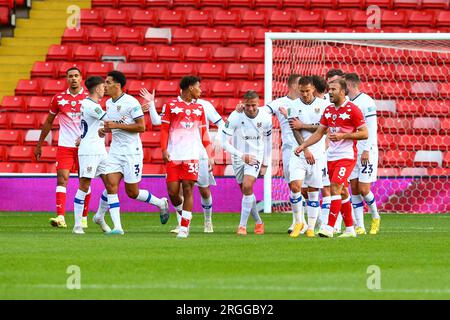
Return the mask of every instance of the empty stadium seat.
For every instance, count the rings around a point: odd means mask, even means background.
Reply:
[[[199,39],[199,43],[204,44],[214,43],[217,44],[225,44],[225,37],[222,29],[214,28],[202,28],[198,31]]]
[[[414,119],[413,123],[413,127],[414,133],[419,134],[426,133],[431,134],[435,134],[439,133],[440,129],[440,122],[439,118],[419,117]]]
[[[216,26],[239,26],[240,24],[240,11],[238,10],[217,10],[213,15],[213,25]]]
[[[196,75],[197,71],[194,64],[188,63],[175,63],[170,66],[169,71],[169,77],[173,79],[180,78],[181,78],[186,75]]]
[[[393,2],[393,7],[396,8],[401,8],[416,9],[420,9],[420,1],[414,0],[392,0]]]
[[[45,162],[54,162],[56,161],[57,149],[58,149],[57,146],[45,146],[43,147],[42,148],[42,152],[41,156],[40,161]]]
[[[47,55],[47,59],[45,60],[61,60],[68,61],[72,60],[72,51],[70,46],[68,45],[51,45],[49,48]]]
[[[235,62],[237,57],[237,50],[236,48],[228,47],[218,47],[213,50],[212,57],[213,61],[218,62]]]
[[[93,62],[86,65],[86,77],[97,76],[99,76],[106,77],[107,73],[113,70],[114,68],[113,63],[109,62]]]
[[[450,3],[448,0],[422,0],[421,4],[423,9],[449,9]]]
[[[162,10],[158,12],[157,18],[157,22],[158,26],[178,26],[183,27],[185,24],[185,20],[184,11],[180,10]]]
[[[405,117],[402,118],[398,117],[393,118],[387,117],[383,118],[379,118],[378,120],[379,130],[381,130],[385,133],[389,134],[402,133],[410,132],[412,128],[412,124],[410,119]]]
[[[427,171],[429,176],[448,176],[450,174],[450,170],[446,168],[429,168]]]
[[[365,4],[367,7],[370,6],[376,6],[384,8],[392,8],[392,0],[365,0]]]
[[[161,46],[157,48],[157,57],[158,61],[169,61],[178,62],[183,60],[183,50],[179,47],[163,46]]]
[[[431,135],[424,137],[424,142],[421,149],[432,150],[437,150],[446,151],[450,150],[450,136],[446,135]]]
[[[81,25],[97,25],[102,26],[103,24],[103,13],[101,10],[97,9],[81,9],[80,14],[80,21]]]
[[[143,171],[142,171],[144,175],[161,175],[165,173],[165,166],[160,164],[144,164],[143,169]]]
[[[65,80],[49,79],[43,83],[42,92],[43,95],[54,95],[61,92],[66,90],[67,88],[67,81]]]
[[[150,80],[131,80],[127,82],[126,89],[128,94],[132,95],[137,96],[140,94],[140,89],[145,88],[150,91],[152,90],[154,85],[152,81]]]
[[[268,25],[268,18],[265,11],[253,10],[246,10],[241,13],[241,25],[245,27],[246,26],[250,26],[267,27]]]
[[[413,165],[414,152],[409,151],[393,150],[390,150],[386,151],[383,157],[383,162],[382,162],[384,166],[395,167],[409,167]]]
[[[262,63],[254,65],[253,72],[253,79],[257,80],[262,79],[264,79],[265,72],[265,68],[264,64],[260,64]]]
[[[21,168],[20,172],[22,173],[35,174],[43,174],[48,172],[48,168],[46,163],[25,163]]]
[[[219,63],[203,63],[198,66],[198,75],[203,78],[221,79],[221,80],[225,79],[224,69],[224,65]]]
[[[251,70],[248,64],[228,64],[226,67],[225,71],[225,75],[226,79],[243,79],[247,80],[252,78]]]
[[[237,93],[236,89],[236,85],[235,82],[231,82],[231,81],[227,82],[219,81],[214,81],[212,85],[212,90],[211,88],[212,96],[215,97],[235,97]]]
[[[142,65],[139,63],[119,63],[115,69],[125,74],[127,78],[137,79],[141,78],[142,69]]]
[[[144,40],[144,36],[141,29],[140,28],[124,27],[120,27],[122,28],[118,28],[116,39],[117,44],[126,43],[138,44],[142,44]]]
[[[223,104],[224,112],[225,114],[229,114],[235,110],[237,105],[238,104],[242,102],[242,99],[238,98],[231,98],[223,100]]]
[[[263,81],[244,81],[240,83],[238,89],[238,93],[239,97],[243,96],[245,92],[250,91],[248,90],[253,90],[255,91],[262,97],[264,90],[264,85]]]
[[[115,43],[116,39],[116,35],[114,29],[110,27],[94,27],[89,29],[88,34],[88,42],[92,44],[93,43]],[[77,52],[75,50],[75,60],[77,60],[76,56]]]
[[[46,96],[34,96],[30,98],[28,102],[27,109],[30,111],[43,111],[48,112],[50,109],[51,98]]]
[[[142,74],[142,78],[151,78],[168,79],[168,69],[166,63],[160,63],[153,62],[149,63],[145,63],[143,66]]]
[[[382,11],[381,24],[386,27],[391,26],[405,27],[407,26],[408,18],[406,12],[401,10],[384,10]]]
[[[26,104],[24,98],[20,96],[4,96],[2,99],[0,106],[1,107],[1,111],[26,111]]]
[[[260,47],[248,47],[241,50],[239,58],[239,61],[243,63],[260,63],[264,62],[264,48]]]
[[[449,134],[450,132],[450,118],[443,118],[441,122],[441,134]]]
[[[11,162],[0,162],[0,173],[17,173],[18,171],[19,166],[17,163]]]
[[[151,154],[152,162],[158,164],[158,163],[160,164],[164,163],[162,156],[162,151],[160,147],[156,147],[151,149]]]
[[[47,62],[43,62],[37,61],[38,62],[34,62],[31,72],[31,77],[51,77],[56,78],[57,76],[57,63],[55,63],[51,61]]]
[[[279,26],[294,27],[295,25],[295,17],[292,11],[286,10],[273,10],[268,13],[268,22],[270,27]]]
[[[409,13],[408,18],[408,23],[409,27],[420,26],[424,26],[431,27],[435,25],[435,15],[433,11],[413,11]]]
[[[415,135],[406,134],[402,135],[397,135],[396,137],[392,137],[397,144],[399,149],[404,150],[420,150],[424,147],[425,143],[425,137],[420,135]]]
[[[19,80],[15,90],[15,94],[18,95],[40,95],[41,91],[41,89],[40,84],[38,80]]]
[[[74,54],[73,56],[75,61],[95,61],[99,60],[99,54],[96,46],[90,45],[78,45],[74,50]]]
[[[184,57],[186,62],[203,62],[210,61],[211,59],[211,49],[208,47],[195,47],[191,46],[186,49],[185,53],[185,57]]]
[[[11,161],[17,161],[26,162],[33,161],[34,159],[34,148],[30,146],[13,146],[9,148],[8,153],[8,160]]]
[[[85,28],[66,28],[64,31],[62,38],[62,44],[73,43],[87,43],[88,39],[88,30]]]
[[[124,46],[104,45],[106,46],[101,46],[99,49],[99,55],[101,60],[104,61],[123,61],[123,62],[127,61],[128,57],[128,48],[122,47]]]
[[[140,134],[142,142],[142,143],[144,147],[156,147],[160,146],[161,140],[161,135],[159,131],[146,131],[146,132]]]
[[[324,26],[328,27],[333,26],[346,27],[350,26],[350,20],[349,16],[347,12],[342,10],[327,10],[324,17]]]
[[[443,155],[441,151],[425,151],[421,150],[416,152],[414,159],[414,166],[417,167],[441,167],[442,165],[443,159]]]
[[[83,77],[85,76],[85,62],[61,62],[59,65],[57,72],[58,76],[58,78],[66,77],[67,70],[74,67],[78,68],[80,70]]]
[[[194,26],[211,27],[213,24],[213,18],[210,10],[189,10],[186,14],[186,26]]]
[[[134,26],[138,26],[142,25],[147,26],[156,26],[156,20],[152,10],[137,9],[139,10],[134,10],[131,14],[131,25]]]
[[[6,129],[10,127],[11,120],[10,119],[10,113],[2,112],[0,114],[0,129]]]
[[[298,27],[309,27],[307,26],[315,27],[319,28],[323,26],[324,18],[324,17],[321,12],[322,11],[314,10],[298,10],[296,13],[296,17],[295,26]]]
[[[104,13],[104,18],[103,23],[106,25],[129,25],[130,23],[130,17],[128,13],[128,10],[120,9],[106,9]]]
[[[36,117],[34,113],[15,113],[11,115],[11,124],[12,128],[17,129],[31,129],[35,128],[37,124],[36,121]]]
[[[155,61],[156,57],[155,52],[153,48],[148,46],[133,46],[135,47],[131,47],[131,49],[129,53],[129,56],[130,62],[142,61],[143,62]]]
[[[253,41],[253,36],[249,29],[236,28],[232,28],[227,30],[225,35],[227,43],[230,44],[242,43],[247,44],[251,44]]]
[[[0,7],[0,26],[5,26],[10,25],[10,13],[9,8],[5,7]]]
[[[168,96],[178,96],[180,90],[178,81],[162,80],[157,83],[156,88],[156,93],[157,95]]]
[[[173,29],[172,30],[172,43],[175,44],[183,43],[184,44],[189,44],[193,45],[198,43],[198,36],[196,32],[190,29],[179,28],[175,28]]]

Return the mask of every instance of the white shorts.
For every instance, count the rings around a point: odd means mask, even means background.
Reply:
[[[323,188],[323,184],[322,180],[324,163],[325,162],[324,157],[316,158],[314,165],[310,165],[305,161],[307,159],[296,156],[292,156],[290,160],[290,182],[298,180],[303,181],[302,188],[307,186],[320,189]]]
[[[322,176],[322,180],[324,188],[325,187],[329,187],[331,183],[330,182],[328,171],[328,166],[327,157],[325,154],[325,157],[323,161]]]
[[[363,183],[372,183],[377,180],[378,158],[378,150],[373,151],[369,151],[369,164],[364,166],[361,163],[361,154],[359,154],[356,164],[349,178],[349,181],[356,179]]]
[[[283,173],[285,181],[288,183],[290,182],[289,177],[289,164],[292,153],[292,149],[293,147],[289,145],[285,145],[287,146],[282,146],[282,153],[283,169]]]
[[[107,174],[120,172],[123,175],[125,183],[132,184],[137,183],[141,181],[143,165],[143,155],[124,155],[112,154],[110,153],[107,158],[106,173]]]
[[[260,164],[251,166],[239,159],[240,160],[233,159],[233,169],[236,177],[237,183],[242,184],[245,175],[254,176],[252,177],[258,178],[261,168],[262,163],[262,159],[258,159],[259,163]]]
[[[197,186],[202,187],[208,187],[212,185],[215,186],[216,182],[212,172],[209,171],[209,166],[208,159],[200,159],[199,162],[199,168],[198,179],[196,183]]]
[[[106,163],[107,155],[105,154],[103,155],[78,155],[79,161],[79,174],[80,178],[88,178],[92,179],[106,173]]]

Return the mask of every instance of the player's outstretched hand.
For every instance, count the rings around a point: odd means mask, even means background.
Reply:
[[[39,161],[41,157],[42,151],[41,146],[39,145],[37,145],[34,151],[34,155],[35,155],[37,161]]]
[[[304,155],[306,160],[309,165],[314,165],[315,163],[315,159],[313,155],[309,150],[309,148],[308,150],[307,148],[303,150]]]
[[[242,113],[244,109],[244,104],[242,103],[238,103],[235,109],[235,111],[239,112],[237,113]]]
[[[283,107],[280,107],[279,110],[279,111],[286,119],[288,116],[287,110]]]
[[[258,164],[258,162],[256,158],[256,157],[250,154],[245,154],[242,156],[242,160],[247,164],[250,165],[254,165]]]
[[[301,145],[300,146],[296,148],[294,152],[296,156],[299,156],[301,152],[303,152],[305,148],[303,147],[305,146]]]
[[[147,103],[154,102],[155,98],[155,90],[154,88],[151,94],[146,88],[142,88],[140,91],[140,95]]]
[[[167,163],[171,161],[170,159],[170,155],[167,150],[163,150],[162,152],[162,156],[164,163]]]
[[[364,150],[361,156],[361,164],[364,166],[368,165],[370,162],[369,155],[369,151],[366,150],[365,152]]]

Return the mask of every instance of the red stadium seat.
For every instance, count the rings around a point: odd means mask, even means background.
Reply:
[[[88,37],[87,33],[87,29],[83,28],[75,29],[77,28],[66,28],[64,31],[62,38],[62,44],[73,43],[87,43]]]
[[[446,100],[442,101],[436,101],[430,100],[432,101],[426,101],[425,104],[425,113],[429,115],[440,115],[445,116],[443,115],[448,115],[450,111],[450,101]]]
[[[113,28],[109,27],[92,27],[88,32],[88,37],[89,43],[115,43],[116,39],[115,31]]]
[[[445,10],[442,10],[438,12],[436,18],[436,27],[450,27],[450,12],[449,10],[443,11]]]
[[[12,163],[6,162],[0,162],[0,173],[17,173],[18,171],[19,166],[17,163],[11,162]]]
[[[249,30],[240,28],[232,28],[228,30],[227,31],[225,35],[228,44],[243,43],[247,44],[251,44],[253,41],[253,36],[252,34]]]
[[[264,64],[260,64],[262,63],[254,65],[253,72],[253,79],[257,80],[264,79],[265,72],[265,68]]]
[[[213,25],[216,26],[231,26],[235,27],[240,25],[240,11],[238,10],[218,10],[214,13],[213,20]]]
[[[145,4],[145,0],[118,0],[118,6],[119,8],[128,7],[143,7]]]
[[[1,105],[1,111],[7,111],[5,110],[14,111],[26,111],[26,104],[24,98],[20,96],[5,96],[2,98]]]
[[[129,25],[130,23],[130,17],[128,13],[128,10],[120,9],[105,9],[104,16],[104,24],[107,25]]]
[[[428,175],[431,176],[446,176],[450,175],[450,170],[446,168],[429,168],[428,171]]]
[[[128,48],[122,47],[124,46],[104,45],[106,46],[101,46],[99,49],[99,55],[101,60],[104,61],[108,61],[112,60],[117,61],[121,60],[121,58],[125,61],[127,60],[128,56]]]
[[[302,8],[309,9],[311,6],[311,0],[283,0],[283,7],[286,8],[296,8],[294,9]]]
[[[12,113],[0,112],[0,129],[6,129],[10,127],[10,122],[11,124],[10,118],[10,114]]]
[[[225,75],[226,79],[242,79],[246,80],[252,78],[251,70],[248,64],[228,64],[226,67],[225,71]]]
[[[171,61],[176,62],[183,61],[183,52],[182,48],[178,47],[165,46],[161,46],[157,48],[157,57],[158,61]]]
[[[42,127],[46,120],[48,116],[48,113],[37,113],[36,116],[38,124],[38,128],[42,128]],[[53,129],[58,129],[59,127],[59,117],[56,117],[53,123],[52,128]],[[54,135],[53,138],[55,138]]]
[[[246,48],[245,48],[241,51],[239,61],[245,63],[263,63],[264,61],[264,48],[260,47],[248,47]]]
[[[450,118],[443,118],[441,122],[441,134],[450,134]]]
[[[350,26],[350,19],[348,15],[347,11],[339,10],[327,10],[325,14],[324,21],[324,26],[329,27],[331,26],[348,27]]]
[[[393,139],[398,144],[398,148],[402,150],[421,150],[424,146],[425,142],[425,138],[424,136],[416,135],[410,135],[407,134],[403,135],[399,135]]]
[[[40,161],[47,162],[56,162],[57,148],[56,146],[45,146],[43,147],[42,148],[42,154],[40,160]]]
[[[151,78],[168,79],[168,74],[169,76],[167,65],[164,63],[158,63],[155,62],[151,63],[145,63],[143,66],[142,74],[142,78]]]
[[[191,46],[186,49],[185,54],[185,61],[188,62],[207,62],[211,60],[211,49],[208,47],[195,47]]]
[[[224,65],[219,63],[218,64],[212,63],[203,63],[199,65],[198,70],[198,75],[202,78],[222,79],[221,80],[225,79],[224,70]]]
[[[88,45],[80,45],[74,49],[74,60],[79,61],[98,61],[99,59],[99,54],[96,46]]]
[[[384,82],[381,88],[381,93],[387,97],[393,97],[395,98],[401,96],[408,96],[411,89],[411,85],[410,83],[400,82]]]
[[[367,7],[372,5],[384,8],[392,8],[392,0],[365,0],[365,4]]]
[[[228,4],[227,1],[219,0],[199,0],[201,9],[202,8],[207,7],[215,7],[228,8]]]
[[[126,43],[138,44],[142,44],[144,40],[144,37],[140,28],[138,28],[120,27],[117,32],[117,36],[116,40],[117,44]]]
[[[440,167],[442,163],[443,157],[442,152],[440,151],[425,151],[421,150],[416,153],[414,159],[414,164],[413,162],[414,167]]]
[[[237,104],[241,103],[242,101],[242,99],[238,98],[228,98],[230,99],[226,99],[223,101],[224,113],[226,114],[230,114],[231,112],[235,111]]]
[[[414,0],[392,0],[393,2],[393,7],[397,9],[403,8],[414,9],[420,9],[420,1]]]
[[[42,62],[38,61],[33,64],[33,66],[31,72],[31,77],[51,77],[56,78],[57,76],[57,65],[59,65],[55,62],[50,61],[48,62]]]
[[[381,24],[386,27],[389,26],[407,27],[407,19],[408,18],[405,11],[397,10],[384,10],[383,12],[382,10]]]
[[[29,99],[27,109],[30,111],[43,111],[48,112],[50,109],[51,97],[43,96],[34,96]]]
[[[80,21],[81,25],[95,25],[102,26],[103,24],[103,17],[104,15],[102,10],[98,9],[81,9],[80,16]]]
[[[411,94],[419,96],[437,96],[439,93],[439,84],[435,82],[413,82],[415,83],[411,83],[411,88],[410,90]]]
[[[401,169],[399,168],[378,168],[378,176],[381,177],[396,177],[400,176],[401,172]]]
[[[143,62],[155,61],[156,60],[156,56],[155,52],[153,48],[148,46],[134,46],[133,48],[132,46],[129,55],[130,62],[142,61]]]
[[[219,81],[214,81],[211,90],[212,96],[217,97],[235,97],[237,93],[236,83],[231,81],[227,82]]]
[[[156,26],[157,24],[155,16],[154,17],[154,12],[149,10],[145,10],[137,9],[139,10],[134,10],[131,15],[131,25],[134,26],[142,26],[140,25],[147,26]]]
[[[450,3],[448,0],[422,0],[422,8],[427,9],[449,9]]]
[[[11,124],[14,129],[31,129],[35,128],[37,124],[36,122],[36,118],[34,113],[14,113],[11,117]]]
[[[283,8],[283,0],[254,0],[256,9],[257,8],[275,8],[279,9]]]
[[[265,12],[264,11],[252,10],[247,10],[242,12],[241,25],[244,26],[250,26],[267,27],[268,25],[268,19]]]
[[[190,29],[179,28],[175,28],[173,29],[172,30],[172,43],[174,44],[178,44],[180,43],[185,44],[189,44],[193,45],[198,43],[198,36],[196,32],[194,30]]]
[[[413,120],[413,124],[412,126],[415,134],[421,134],[425,133],[430,134],[438,134],[440,130],[440,123],[441,125],[439,118],[422,117],[418,117]]]
[[[85,63],[83,62],[62,62],[59,66],[57,72],[58,79],[59,78],[66,77],[67,70],[74,67],[78,68],[81,72],[83,77],[85,74]]]
[[[213,170],[213,175],[216,176],[224,176],[225,167],[227,166],[223,165],[214,165]]]
[[[384,149],[388,148],[392,148],[396,147],[396,142],[394,142],[394,136],[391,134],[378,134],[378,144],[380,148]]]
[[[239,97],[243,96],[247,91],[251,90],[255,91],[262,97],[264,90],[264,82],[262,81],[244,81],[240,83],[238,87],[238,91]]]
[[[446,152],[444,155],[443,163],[443,167],[450,168],[450,152]]]
[[[418,11],[412,11],[408,16],[408,23],[409,27],[419,26],[423,26],[432,27],[435,25],[435,15],[433,11],[422,11],[416,10]]]
[[[10,12],[9,8],[5,7],[0,7],[0,26],[6,26],[10,25]]]
[[[335,9],[337,5],[337,0],[314,0],[312,1],[311,2],[311,7],[316,8],[322,8],[331,9]]]
[[[425,142],[422,144],[422,148],[421,149],[433,150],[450,151],[450,136],[448,135],[431,135],[424,137]]]
[[[189,63],[176,63],[172,65],[171,65],[169,69],[169,77],[172,78],[181,78],[186,75],[196,75],[197,71],[194,65]]]
[[[185,20],[184,11],[180,10],[162,10],[158,12],[157,21],[158,26],[162,27],[163,26],[175,26],[184,27],[185,25]]]
[[[40,84],[38,80],[19,80],[15,90],[15,94],[18,95],[40,95],[41,91],[41,89]]]
[[[364,2],[363,0],[337,0],[337,8],[354,8],[365,9]]]
[[[22,131],[18,130],[0,130],[0,145],[18,145],[22,144],[23,139],[23,135]]]
[[[316,10],[298,10],[296,15],[296,19],[295,26],[298,27],[306,27],[310,26],[319,28],[323,26],[324,17],[320,11]]]
[[[139,63],[119,63],[115,69],[125,74],[127,78],[138,79],[142,78],[141,77],[142,71],[142,65]]]
[[[161,164],[144,164],[142,173],[145,175],[149,174],[150,175],[160,175],[165,174],[165,166]]]
[[[294,14],[290,11],[286,10],[274,10],[269,12],[268,17],[269,25],[273,27],[274,26],[281,26],[294,27],[295,25],[295,18]]]
[[[164,163],[162,156],[162,152],[161,148],[157,147],[158,148],[152,148],[151,154],[152,162],[156,164],[160,164]]]
[[[94,62],[86,64],[86,77],[95,76],[99,76],[106,77],[107,73],[113,70],[114,68],[113,63],[111,62]]]
[[[8,160],[11,161],[17,161],[26,162],[33,161],[34,159],[34,148],[30,146],[12,146],[8,151]]]
[[[213,18],[211,14],[211,11],[207,10],[189,10],[186,14],[186,26],[196,26],[209,27],[213,26]]]
[[[229,47],[218,47],[213,50],[212,58],[214,62],[235,62],[237,57],[237,51],[235,48]]]
[[[202,28],[198,31],[199,37],[199,42],[202,44],[213,43],[220,44],[224,44],[225,42],[225,37],[222,29],[212,28]]]
[[[112,7],[116,8],[118,5],[118,0],[92,0],[92,7],[96,8],[97,7]]]
[[[54,95],[61,92],[66,90],[67,88],[67,82],[66,80],[48,79],[43,85],[42,90],[42,94],[45,95]]]
[[[20,171],[21,173],[36,174],[43,174],[48,172],[47,164],[43,163],[25,163],[22,167]]]
[[[153,89],[153,84],[152,80],[131,80],[127,82],[126,87],[127,93],[134,96],[138,96],[140,93],[140,89],[145,88],[150,91]]]
[[[142,143],[144,147],[156,147],[160,146],[161,142],[161,133],[158,131],[146,131],[146,132],[140,134],[142,142]]]
[[[156,95],[161,96],[178,96],[180,91],[179,85],[178,81],[172,81],[162,80],[157,83],[156,88]]]
[[[385,152],[383,159],[383,164],[384,166],[395,167],[409,167],[413,165],[414,153],[415,152],[407,151],[393,150],[389,150]]]

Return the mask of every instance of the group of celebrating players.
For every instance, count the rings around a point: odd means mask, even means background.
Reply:
[[[144,112],[148,111],[153,125],[160,125],[162,157],[166,165],[167,193],[176,212],[178,224],[171,232],[176,233],[178,238],[187,238],[192,217],[194,184],[198,185],[205,219],[204,232],[213,233],[211,187],[215,182],[212,172],[214,144],[218,144],[231,155],[234,172],[243,195],[240,223],[236,233],[246,236],[248,219],[251,214],[255,221],[254,234],[264,234],[264,224],[258,212],[253,187],[258,177],[265,174],[272,151],[272,115],[276,115],[281,126],[283,171],[285,180],[289,184],[293,218],[289,231],[291,237],[296,237],[305,232],[307,237],[315,237],[314,229],[318,227],[318,236],[331,237],[340,230],[343,218],[346,228],[340,237],[351,237],[366,233],[363,216],[364,199],[372,215],[371,234],[379,233],[380,221],[374,196],[370,189],[372,182],[376,181],[378,160],[376,107],[372,98],[359,91],[360,78],[354,73],[345,74],[340,70],[330,70],[325,77],[292,75],[288,79],[288,95],[260,107],[258,94],[253,91],[246,92],[241,103],[225,122],[210,102],[201,99],[201,80],[194,76],[183,77],[180,82],[180,96],[165,103],[162,114],[156,112],[154,91],[141,90],[142,106],[138,100],[124,92],[126,81],[124,74],[118,71],[109,72],[106,79],[97,76],[89,77],[85,82],[86,91],[82,85],[82,77],[79,68],[70,68],[67,72],[68,90],[53,97],[50,112],[42,130],[35,154],[38,161],[41,155],[41,147],[58,113],[60,121],[57,161],[56,218],[50,218],[51,226],[67,228],[65,219],[66,188],[71,171],[79,170],[79,187],[74,198],[75,234],[83,234],[87,224],[91,179],[101,177],[105,187],[93,220],[107,234],[124,234],[120,217],[119,184],[123,178],[128,197],[159,207],[161,224],[167,223],[169,216],[168,200],[139,188],[143,166],[143,150],[139,133],[145,131]],[[218,127],[217,143],[211,143],[209,134],[210,122]],[[105,137],[110,132],[112,136],[110,150],[106,152]],[[111,230],[104,219],[108,210],[114,226]],[[104,111],[100,103],[105,95],[109,96]],[[347,192],[350,180],[352,196]],[[322,194],[322,206],[319,201],[320,189]]]

